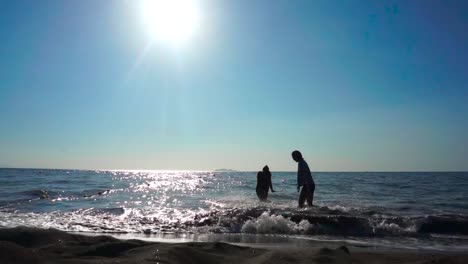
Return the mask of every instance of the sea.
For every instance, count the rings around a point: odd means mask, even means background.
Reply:
[[[0,228],[23,226],[43,228],[53,228],[69,232],[93,235],[107,234],[120,238],[133,238],[167,242],[204,241],[222,241],[236,243],[308,243],[312,241],[338,242],[367,247],[382,247],[452,251],[468,250],[468,172],[314,172],[313,176],[316,186],[313,207],[298,208],[297,176],[295,172],[272,172],[272,180],[275,193],[270,193],[267,202],[260,202],[255,193],[256,173],[226,170],[208,171],[109,170],[15,169],[0,169]]]

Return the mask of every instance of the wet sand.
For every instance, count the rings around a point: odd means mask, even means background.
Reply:
[[[40,229],[19,227],[8,229],[0,229],[0,263],[45,263],[49,264],[58,263],[179,263],[187,264],[192,263],[249,263],[253,264],[262,263],[411,263],[436,263],[441,264],[468,263],[468,253],[462,252],[415,251],[380,248],[365,248],[315,242],[300,247],[290,246],[281,247],[275,246],[242,246],[217,242],[161,243],[148,242],[137,240],[121,240],[107,236],[87,236],[68,233],[52,229]]]

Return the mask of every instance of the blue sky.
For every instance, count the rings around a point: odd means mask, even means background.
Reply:
[[[352,170],[468,170],[468,33],[468,3],[464,1],[274,1],[260,0],[218,1],[214,0],[198,1],[202,22],[196,34],[181,47],[171,47],[150,39],[142,22],[139,1],[21,1],[0,1],[0,166],[21,167],[137,169],[205,169],[228,168],[257,171],[266,163],[274,170],[293,170],[297,167],[290,157],[291,150],[300,149],[313,170],[345,171]]]

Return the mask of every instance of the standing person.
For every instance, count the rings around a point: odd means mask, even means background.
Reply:
[[[292,152],[292,157],[294,161],[298,162],[297,183],[297,189],[299,193],[301,186],[302,188],[299,198],[298,203],[300,208],[304,207],[304,203],[307,199],[307,204],[312,207],[313,201],[313,197],[315,189],[315,184],[312,177],[309,167],[305,160],[304,160],[300,151],[296,150]]]
[[[271,179],[271,173],[268,166],[265,166],[261,172],[260,170],[257,174],[257,182],[256,191],[257,195],[261,201],[266,201],[268,196],[268,192],[270,188],[272,192],[276,192],[273,189]]]
[[[275,192],[274,188],[273,190],[272,182],[271,177],[272,179],[272,175],[270,171],[268,166],[266,165],[265,165],[262,170],[267,183],[269,188],[270,188],[271,192]]]

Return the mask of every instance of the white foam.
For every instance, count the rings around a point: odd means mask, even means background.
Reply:
[[[242,233],[259,234],[300,234],[306,232],[313,227],[307,220],[303,220],[297,224],[291,220],[287,219],[280,215],[270,214],[269,212],[265,212],[256,219],[252,220],[248,220],[243,226],[241,230]]]
[[[386,234],[390,233],[392,234],[396,234],[413,233],[417,232],[417,228],[415,224],[410,225],[406,228],[399,225],[395,223],[387,222],[387,220],[385,219],[375,224],[374,225],[374,233],[379,233],[383,231]]]

